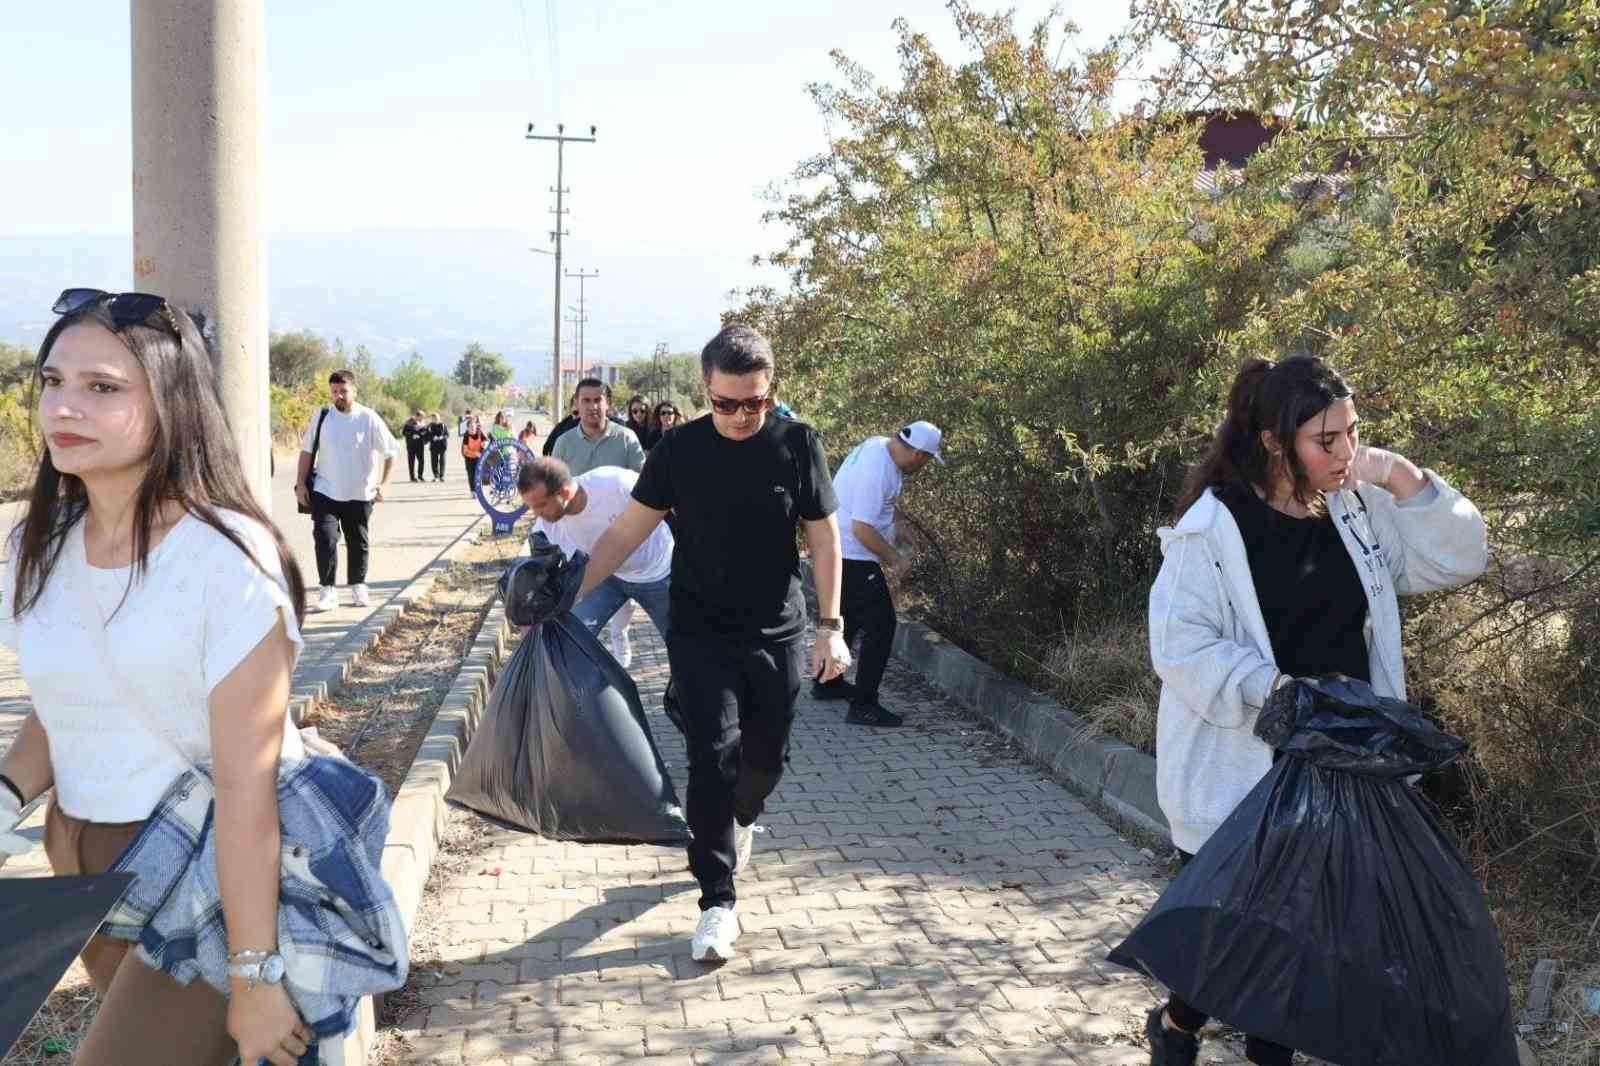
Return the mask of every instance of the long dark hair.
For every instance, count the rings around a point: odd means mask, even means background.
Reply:
[[[1310,483],[1293,445],[1299,428],[1336,401],[1350,397],[1352,392],[1337,371],[1316,356],[1294,356],[1275,363],[1259,358],[1248,359],[1239,370],[1229,394],[1226,413],[1203,462],[1190,469],[1174,513],[1179,519],[1208,488],[1218,490],[1231,486],[1250,491],[1272,489],[1275,458],[1260,439],[1263,431],[1271,433],[1280,444],[1283,461],[1293,484],[1293,498],[1314,511],[1321,506],[1321,498]]]
[[[42,370],[56,342],[66,330],[83,323],[98,326],[117,336],[145,371],[156,417],[148,464],[136,496],[133,521],[133,562],[128,587],[145,576],[153,527],[165,503],[174,501],[224,536],[266,573],[270,573],[218,511],[228,509],[261,523],[272,535],[298,623],[304,619],[304,588],[302,574],[280,531],[259,505],[243,477],[239,455],[220,400],[215,373],[204,338],[190,317],[173,305],[169,325],[137,324],[118,327],[101,299],[63,316],[43,338],[34,369],[34,387],[42,385]],[[68,533],[85,516],[89,502],[82,479],[55,469],[48,447],[42,447],[16,554],[16,601],[12,614],[19,616],[36,605],[58,561]]]

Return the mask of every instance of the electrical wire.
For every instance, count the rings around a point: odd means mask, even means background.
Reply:
[[[559,57],[557,39],[556,0],[546,0],[547,45],[548,43],[553,109],[558,121],[561,114],[561,106],[559,72]]]

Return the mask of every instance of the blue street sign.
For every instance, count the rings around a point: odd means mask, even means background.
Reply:
[[[495,535],[503,535],[511,532],[515,524],[528,509],[517,490],[518,475],[522,464],[535,458],[534,453],[518,440],[508,437],[494,440],[487,445],[480,459],[474,488],[476,497],[491,519]]]

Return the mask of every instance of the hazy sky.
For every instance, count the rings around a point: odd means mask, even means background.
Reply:
[[[951,17],[940,0],[458,0],[268,1],[266,137],[267,228],[271,233],[476,228],[526,231],[531,244],[551,220],[555,148],[522,138],[528,121],[548,132],[559,119],[571,130],[598,126],[598,143],[567,147],[569,267],[607,268],[585,258],[585,243],[642,242],[726,266],[729,279],[749,278],[744,260],[781,242],[760,224],[762,190],[826,144],[822,124],[805,90],[808,82],[833,78],[829,49],[839,48],[886,79],[896,78],[894,18],[902,15],[953,56],[960,53]],[[59,233],[122,234],[131,230],[128,0],[75,0],[69,4],[0,3],[0,130],[4,131],[4,165],[0,167],[0,238]],[[1125,21],[1125,3],[1064,3],[1063,15],[1081,25],[1080,46],[1096,45]],[[1024,28],[1049,12],[1045,0],[1026,0],[1015,7]],[[705,294],[708,320],[720,309],[725,289]],[[596,286],[594,295],[616,302],[641,297]],[[549,260],[529,254],[529,270],[549,271]]]

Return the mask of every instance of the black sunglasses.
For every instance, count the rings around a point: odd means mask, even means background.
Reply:
[[[727,415],[735,414],[741,409],[750,414],[757,414],[767,408],[774,400],[776,390],[774,386],[761,396],[744,399],[735,399],[719,397],[708,393],[708,400],[711,407],[719,413]]]
[[[115,326],[120,329],[133,325],[145,324],[154,313],[161,312],[164,324],[176,335],[182,336],[175,310],[163,296],[140,292],[113,293],[93,288],[69,288],[62,291],[51,310],[58,315],[71,314],[99,301],[105,301],[105,306]],[[197,328],[202,328],[203,319],[195,314],[194,319]]]

